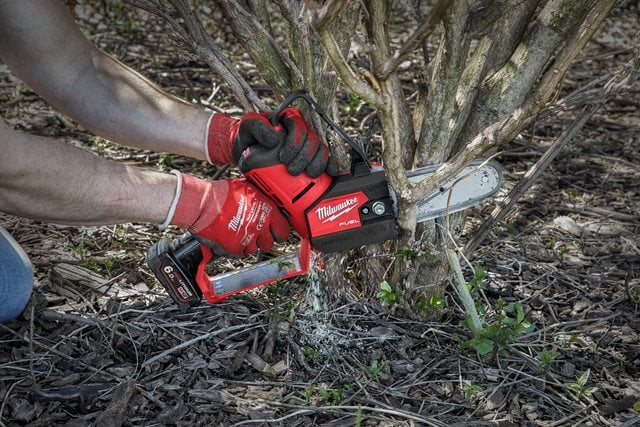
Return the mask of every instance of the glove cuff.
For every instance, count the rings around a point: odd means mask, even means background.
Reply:
[[[212,164],[225,164],[236,165],[231,152],[233,140],[238,130],[239,124],[239,120],[233,118],[226,114],[216,112],[210,116],[207,128],[207,133],[205,143],[205,153],[208,161]]]
[[[228,184],[225,180],[215,181],[207,181],[188,175],[182,174],[176,171],[171,171],[178,176],[178,186],[172,207],[165,223],[189,230],[195,233],[210,225],[222,208],[228,192]]]

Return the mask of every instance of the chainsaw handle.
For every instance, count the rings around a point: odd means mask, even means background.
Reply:
[[[273,127],[280,125],[278,118],[282,111],[286,108],[295,100],[299,98],[304,99],[309,105],[327,124],[334,131],[349,145],[360,158],[358,160],[365,163],[370,167],[366,154],[360,145],[355,142],[346,132],[343,128],[331,119],[315,100],[311,97],[306,89],[300,89],[289,94],[269,116],[269,120]]]
[[[247,267],[210,277],[206,271],[207,266],[214,258],[214,253],[209,247],[196,240],[190,232],[172,240],[163,238],[148,249],[147,259],[149,267],[177,305],[184,308],[197,305],[203,297],[210,303],[218,303],[238,293],[273,283],[280,280],[293,278],[307,273],[310,267],[312,250],[309,240],[303,238],[297,253],[283,256]]]
[[[213,258],[213,253],[207,246],[201,245],[203,258],[198,267],[196,274],[196,282],[206,300],[213,304],[218,303],[236,294],[270,284],[280,280],[289,279],[303,275],[309,271],[311,259],[311,251],[310,240],[302,239],[299,249],[296,254],[286,255],[226,273],[210,276],[206,272],[206,266]]]

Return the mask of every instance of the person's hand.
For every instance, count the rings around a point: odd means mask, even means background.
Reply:
[[[273,127],[269,121],[269,112],[260,113],[254,112],[247,113],[238,120],[221,113],[214,114],[209,125],[207,148],[208,159],[212,163],[224,163],[237,164],[247,149],[262,153],[268,151],[277,150],[277,158],[287,166],[289,173],[295,176],[305,171],[311,177],[316,177],[326,170],[330,174],[337,175],[337,167],[330,157],[330,151],[328,146],[320,141],[317,135],[304,120],[300,110],[292,108],[287,108],[278,115],[279,125]]]
[[[244,179],[235,179],[212,181],[203,180],[188,175],[178,174],[180,179],[179,192],[170,224],[185,228],[192,232],[200,242],[210,247],[218,255],[244,256],[259,250],[269,250],[277,242],[285,241],[289,233],[289,224],[272,202]]]
[[[287,165],[289,173],[293,175],[298,175],[304,171],[312,178],[318,177],[325,170],[331,175],[338,175],[338,170],[337,166],[330,157],[330,150],[328,146],[320,141],[318,136],[304,119],[300,110],[295,108],[285,108],[278,116],[278,121],[286,131],[284,142],[280,149],[279,156],[281,162]]]

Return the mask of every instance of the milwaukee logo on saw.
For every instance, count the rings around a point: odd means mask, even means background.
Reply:
[[[319,220],[320,220],[324,223],[335,220],[338,217],[346,213],[351,211],[356,206],[358,202],[358,198],[354,197],[346,200],[334,206],[325,206],[319,207],[316,211]]]
[[[361,225],[359,208],[368,202],[368,198],[363,192],[358,192],[325,200],[312,210],[312,215],[308,215],[311,234],[316,237],[358,227]]]

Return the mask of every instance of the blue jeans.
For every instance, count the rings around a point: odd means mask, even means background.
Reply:
[[[27,256],[15,240],[11,237],[7,231],[0,227],[0,322],[6,322],[15,319],[24,311],[29,301],[32,292],[34,276],[32,266]]]

